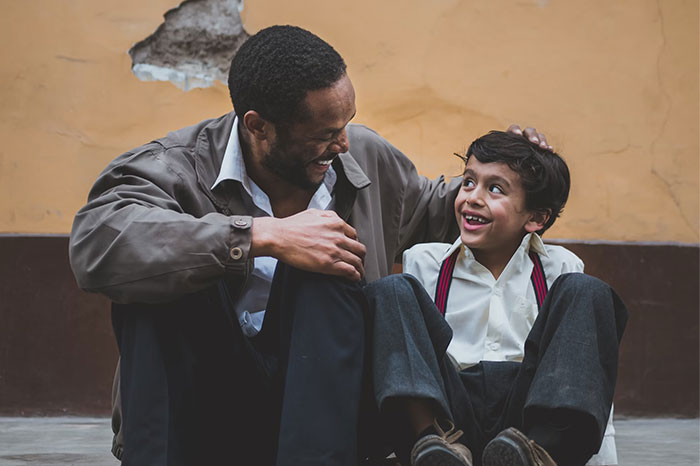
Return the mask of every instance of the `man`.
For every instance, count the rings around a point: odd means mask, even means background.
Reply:
[[[412,163],[394,147],[366,127],[348,125],[355,113],[354,91],[343,60],[331,46],[309,32],[292,26],[275,26],[259,31],[242,46],[232,61],[228,86],[236,112],[180,130],[119,156],[102,173],[89,194],[88,204],[77,213],[70,241],[71,263],[80,287],[107,295],[115,302],[112,315],[121,358],[121,413],[116,426],[124,436],[124,450],[118,452],[124,465],[235,464],[355,464],[364,364],[364,301],[357,280],[371,281],[388,274],[396,257],[415,242],[451,238],[457,234],[447,213],[459,186],[418,176]]]

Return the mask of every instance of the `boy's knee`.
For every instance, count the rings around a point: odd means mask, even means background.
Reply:
[[[401,288],[406,286],[408,282],[406,278],[411,276],[404,274],[393,274],[381,278],[366,285],[365,289],[367,293],[377,294],[385,292],[388,290],[393,290],[396,288]]]
[[[390,297],[394,297],[414,299],[417,289],[422,290],[421,285],[413,275],[403,274],[394,274],[381,278],[366,285],[364,289],[366,295],[370,301],[375,300],[381,300]]]
[[[577,273],[568,273],[560,275],[553,284],[551,291],[557,290],[562,291],[585,292],[595,294],[609,294],[611,289],[609,285],[598,278],[582,273],[575,272]]]
[[[624,327],[628,316],[628,312],[622,300],[612,287],[605,282],[595,277],[582,273],[566,273],[557,278],[551,288],[550,292],[556,295],[575,302],[589,302],[593,305],[587,307],[592,311],[596,313],[599,317],[608,316],[615,321],[620,333]]]

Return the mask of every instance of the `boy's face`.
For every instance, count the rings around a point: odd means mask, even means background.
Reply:
[[[537,231],[543,227],[546,216],[525,209],[525,193],[519,175],[502,162],[482,163],[472,156],[466,164],[462,187],[455,200],[455,212],[461,235],[462,242],[472,250],[481,253],[512,253],[521,242],[525,234]]]

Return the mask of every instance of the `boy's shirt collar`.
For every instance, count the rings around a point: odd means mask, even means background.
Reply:
[[[546,257],[548,257],[548,254],[544,244],[539,234],[535,233],[529,233],[523,238],[523,242],[521,243],[521,247],[527,244],[528,246],[526,251],[529,255],[530,249],[537,253]]]
[[[530,249],[537,253],[546,257],[549,257],[541,237],[536,233],[529,233],[524,236],[518,249],[514,255],[518,253],[519,250],[524,250],[525,254],[529,255]],[[474,259],[473,253],[467,246],[462,243],[461,238],[458,238],[446,251],[441,260],[442,263],[453,254],[457,249],[462,248],[462,253],[466,259]]]

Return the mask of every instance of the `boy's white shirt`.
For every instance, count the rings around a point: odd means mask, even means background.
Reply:
[[[583,271],[583,262],[574,254],[561,246],[545,245],[537,234],[527,234],[497,280],[486,267],[476,261],[472,252],[458,239],[452,245],[445,243],[419,243],[403,253],[403,272],[415,276],[434,300],[439,271],[442,263],[457,249],[461,249],[454,270],[446,308],[446,319],[453,331],[453,338],[447,351],[462,369],[483,361],[522,361],[524,354],[524,343],[538,313],[536,298],[531,279],[533,263],[529,256],[530,250],[538,252],[549,288],[560,274]],[[604,438],[599,453],[590,459],[587,465],[617,465],[617,459],[611,411]]]

